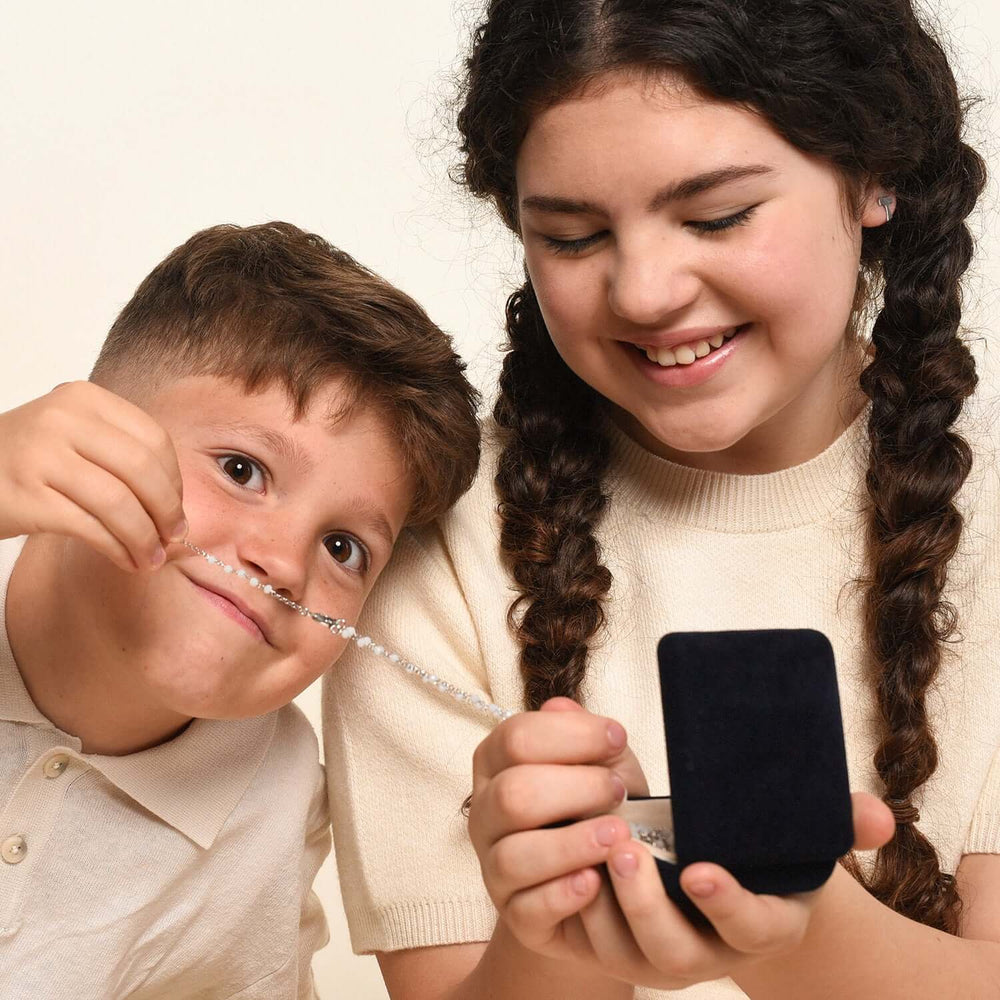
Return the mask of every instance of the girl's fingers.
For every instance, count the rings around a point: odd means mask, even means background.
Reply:
[[[531,830],[506,836],[485,852],[482,863],[483,876],[495,904],[500,909],[512,895],[526,888],[547,882],[569,873],[603,863],[612,845],[630,840],[629,826],[618,817],[604,816],[562,828],[549,830]]]
[[[532,829],[567,820],[573,821],[609,812],[624,799],[625,789],[621,779],[603,766],[536,764],[510,767],[483,786],[474,797],[470,814],[470,833],[474,842],[484,842],[489,845],[514,832]]]
[[[873,850],[887,843],[895,834],[896,826],[891,810],[885,803],[873,796],[866,793],[853,793],[852,799],[855,840],[854,848],[858,850]]]
[[[646,959],[639,947],[618,903],[610,883],[602,879],[602,886],[594,901],[581,911],[579,918],[590,951],[608,975],[628,981],[635,976],[637,970],[646,964]]]
[[[732,875],[715,864],[697,863],[688,866],[681,875],[682,888],[711,922],[720,938],[734,950],[748,955],[763,956],[786,950],[800,943],[808,925],[810,910],[807,896],[787,896],[757,895],[742,887]]]
[[[576,914],[593,900],[600,889],[601,879],[596,869],[586,868],[560,877],[517,893],[511,897],[502,913],[505,920],[517,939],[528,948],[546,954],[558,953],[562,944],[562,922]]]
[[[534,763],[569,764],[603,763],[616,757],[628,743],[625,731],[617,722],[583,711],[523,712],[505,721],[477,747],[473,763],[475,777],[486,780],[515,765]]]
[[[607,868],[618,905],[638,948],[647,963],[659,971],[670,988],[676,989],[705,978],[718,976],[727,949],[713,936],[696,929],[667,896],[652,856],[639,842],[632,841],[613,848],[609,855]]]

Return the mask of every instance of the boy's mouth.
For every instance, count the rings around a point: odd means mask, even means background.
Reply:
[[[256,613],[236,597],[220,589],[202,584],[188,577],[191,581],[203,598],[240,626],[253,637],[272,646],[266,624],[260,615]]]

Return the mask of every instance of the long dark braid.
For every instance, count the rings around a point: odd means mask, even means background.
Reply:
[[[937,752],[925,701],[942,665],[944,643],[955,635],[955,613],[944,597],[949,562],[958,546],[963,522],[954,502],[971,468],[971,451],[955,426],[976,383],[974,364],[960,336],[960,281],[973,251],[965,221],[986,183],[980,157],[961,140],[963,110],[946,56],[904,0],[494,0],[474,37],[458,124],[463,137],[464,179],[474,193],[492,199],[509,226],[517,231],[515,167],[518,148],[534,113],[572,93],[596,74],[619,68],[679,73],[707,96],[757,108],[791,144],[838,167],[855,214],[873,180],[896,192],[899,209],[891,225],[865,230],[861,261],[865,286],[884,293],[872,336],[873,357],[860,383],[871,400],[867,558],[864,599],[866,648],[879,712],[879,747],[874,761],[897,821],[897,836],[878,855],[871,876],[848,864],[874,895],[900,912],[951,933],[957,930],[959,902],[952,877],[941,872],[935,849],[918,830],[913,798],[937,767]],[[586,444],[597,440],[598,399],[562,363],[550,342],[534,296],[528,285],[512,297],[508,311],[509,347],[495,417],[506,435],[498,481],[503,519],[503,548],[521,592],[510,613],[522,643],[521,664],[531,705],[552,693],[575,695],[584,675],[588,647],[602,620],[600,604],[611,582],[593,534],[605,502],[601,486],[605,443],[589,453]]]
[[[500,381],[501,391],[493,416],[506,437],[496,476],[502,518],[501,546],[522,594],[510,608],[510,620],[522,644],[521,663],[528,705],[535,709],[553,695],[577,696],[585,673],[589,640],[604,621],[602,601],[611,584],[611,574],[603,564],[594,531],[608,499],[601,487],[609,451],[593,390],[567,369],[549,339],[529,281],[507,301],[507,326],[510,342]]]

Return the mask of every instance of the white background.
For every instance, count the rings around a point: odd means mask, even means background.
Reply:
[[[0,411],[43,393],[58,382],[86,376],[110,322],[151,266],[196,230],[218,222],[252,223],[279,218],[320,233],[416,297],[449,332],[483,384],[495,373],[503,300],[519,271],[513,243],[445,177],[453,157],[447,124],[451,80],[478,4],[469,0],[287,0],[283,2],[96,0],[90,3],[0,1],[0,345]],[[960,78],[985,100],[974,117],[974,140],[994,164],[1000,13],[992,0],[939,0],[934,6],[947,32]],[[373,959],[351,957],[331,859],[317,884],[330,918],[332,942],[314,961],[322,996],[367,1000],[386,996]],[[993,188],[975,222],[982,243],[967,313],[972,324],[988,338],[1000,280],[1000,240]],[[300,699],[316,721],[317,690]]]

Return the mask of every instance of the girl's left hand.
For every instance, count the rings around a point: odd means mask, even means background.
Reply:
[[[803,940],[812,913],[825,889],[789,897],[757,895],[743,888],[724,868],[704,862],[689,865],[681,875],[681,886],[711,923],[715,933],[694,927],[665,894],[654,860],[642,844],[632,841],[616,845],[610,852],[607,866],[611,883],[605,880],[596,899],[564,924],[566,941],[577,959],[591,962],[606,975],[639,985],[668,990],[734,974],[742,964],[792,950]],[[859,792],[853,796],[856,850],[874,849],[889,840],[896,830],[890,810],[880,800]]]

